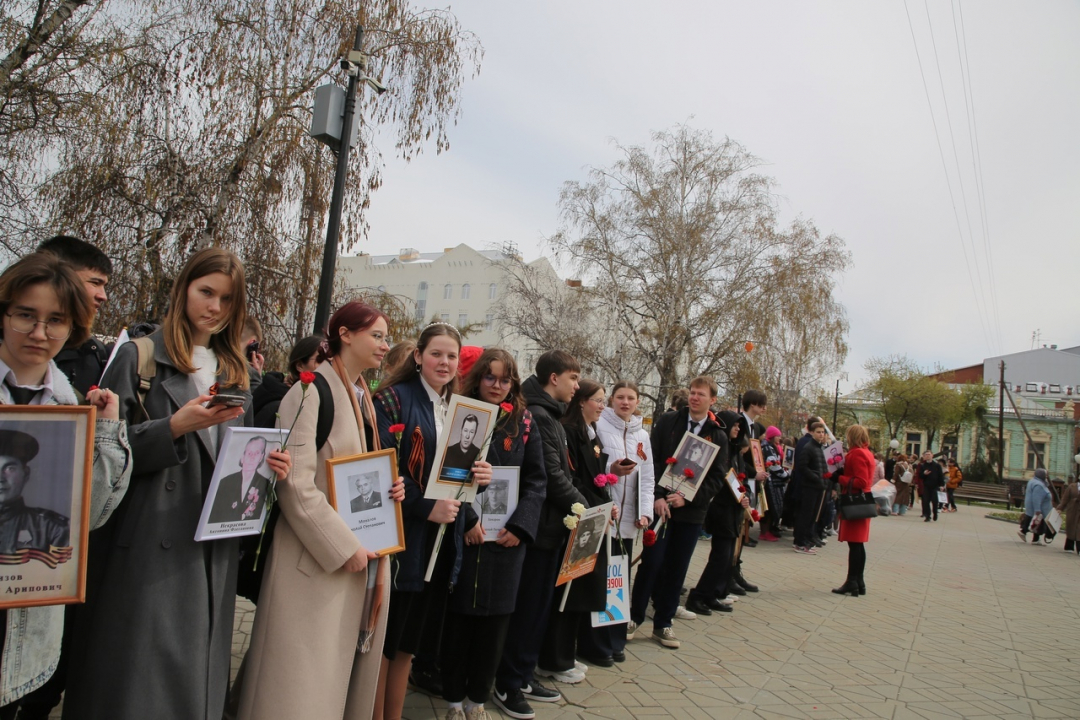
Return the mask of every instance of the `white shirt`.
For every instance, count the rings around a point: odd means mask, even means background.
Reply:
[[[215,352],[207,347],[196,345],[192,348],[192,364],[196,369],[191,376],[199,395],[209,395],[209,389],[216,381],[218,369],[218,361]],[[211,437],[212,445],[216,449],[218,443],[219,425],[214,425],[208,429]]]
[[[54,394],[53,390],[52,375],[52,363],[47,364],[45,374],[41,385],[21,385],[17,380],[14,371],[2,360],[0,360],[0,382],[6,382],[13,386],[35,391],[40,391],[29,405],[42,405],[47,404]]]
[[[436,437],[441,437],[445,416],[448,406],[444,397],[433,389],[420,374],[422,384],[433,404],[434,414],[434,420],[436,431]]]
[[[752,440],[754,437],[754,421],[747,413],[743,412],[743,417],[746,418],[749,430],[749,436]]]
[[[704,422],[709,417],[707,415],[699,421],[695,420],[692,416],[688,416],[688,432],[697,435],[699,434]]]

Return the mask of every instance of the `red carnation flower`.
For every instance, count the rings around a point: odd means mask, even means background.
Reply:
[[[512,413],[514,408],[512,404],[513,403],[505,402],[499,404],[502,411],[506,412],[508,414]]]
[[[746,479],[746,474],[744,473],[740,473],[737,475],[737,479],[741,481]]]
[[[607,483],[607,474],[598,474],[594,479],[594,485],[601,488],[606,487]]]
[[[677,461],[674,457],[669,457],[665,462],[668,466],[674,465],[678,462]]]
[[[299,379],[302,385],[309,385],[315,382],[315,373],[308,371],[300,372]]]
[[[401,433],[405,431],[405,426],[403,423],[400,423],[389,426],[389,432],[394,433]]]
[[[755,510],[751,510],[751,517],[754,522],[758,522],[760,519],[760,514],[758,510],[754,509]]]
[[[651,529],[646,529],[643,534],[643,545],[646,547],[650,547],[655,544],[657,539],[657,535],[655,531]]]
[[[683,469],[683,474],[686,478],[690,479],[694,478],[694,471],[688,467]]]
[[[746,486],[740,485],[739,487],[739,491],[742,493],[746,493],[748,491],[747,490]]]
[[[91,392],[99,389],[99,386],[97,385],[93,385],[89,388],[88,392]]]
[[[609,472],[606,476],[608,485],[615,485],[618,481],[618,476]]]

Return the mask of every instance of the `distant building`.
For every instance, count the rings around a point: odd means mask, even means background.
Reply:
[[[997,467],[1000,363],[1005,362],[1005,381],[1017,408],[1005,397],[1003,418],[1004,453],[1003,464],[1005,477],[1030,479],[1038,465],[1036,458],[1041,456],[1050,475],[1055,478],[1065,478],[1076,473],[1074,458],[1080,443],[1080,346],[1066,349],[1050,346],[1012,354],[987,358],[981,363],[941,372],[930,377],[954,386],[981,383],[995,388],[987,417],[990,427],[989,434],[983,438],[981,454]],[[917,454],[928,449],[937,452],[944,449],[964,467],[973,461],[978,437],[978,428],[968,425],[957,434],[937,433],[934,448],[927,448],[928,434],[921,428],[903,427],[897,437],[901,453]],[[840,399],[847,416],[869,425],[880,448],[888,441],[880,435],[880,414],[874,402],[865,391],[858,390]],[[1030,436],[1030,440],[1021,426],[1021,418]]]
[[[499,250],[478,251],[465,244],[439,251],[423,253],[413,248],[404,248],[396,255],[362,255],[340,257],[338,263],[338,281],[351,290],[375,290],[399,297],[422,325],[434,318],[460,327],[479,325],[464,341],[470,345],[503,347],[515,354],[522,377],[532,374],[537,348],[499,327],[497,308],[506,298],[506,277],[499,263],[517,254],[516,248],[509,246]],[[550,274],[558,282],[557,275],[546,259],[540,258],[528,264]]]

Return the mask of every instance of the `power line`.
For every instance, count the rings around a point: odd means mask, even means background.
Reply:
[[[968,232],[968,241],[971,246],[976,275],[978,280],[978,290],[982,294],[983,306],[986,310],[987,316],[987,328],[993,338],[993,322],[986,291],[986,285],[983,280],[979,262],[979,253],[975,244],[974,233],[970,217],[969,205],[966,198],[966,190],[963,179],[963,171],[959,159],[955,134],[951,121],[951,113],[949,109],[943,76],[936,44],[936,37],[933,30],[932,21],[928,5],[928,0],[924,0],[924,8],[926,13],[933,52],[949,133],[949,138],[954,158]],[[963,243],[963,233],[961,228],[961,240]],[[959,230],[959,217],[957,221]]]
[[[961,247],[976,306],[987,347],[993,352],[993,345],[990,340],[984,311],[982,307],[969,260],[953,192],[946,162],[936,121],[921,59],[908,7],[907,0],[903,1],[911,35],[929,109],[941,160],[960,239]]]
[[[1004,341],[1000,323],[1000,308],[998,301],[996,274],[990,237],[985,195],[985,182],[983,176],[973,92],[971,84],[971,63],[968,55],[962,5],[962,0],[957,0],[960,18],[960,37],[957,41],[959,54],[962,41],[963,57],[961,63],[962,77],[965,65],[967,69],[965,88],[965,96],[970,109],[969,114],[970,131],[969,140],[973,145],[973,161],[978,198],[984,248],[987,260],[992,298],[994,307],[999,343],[1004,347]],[[956,24],[954,11],[954,32]]]

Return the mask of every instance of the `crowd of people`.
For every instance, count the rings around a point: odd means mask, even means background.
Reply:
[[[591,667],[625,662],[627,643],[643,635],[671,651],[682,646],[674,622],[733,611],[739,598],[759,590],[744,574],[744,549],[792,535],[794,552],[813,556],[835,535],[849,546],[848,576],[835,594],[864,595],[869,519],[847,518],[845,496],[861,496],[884,476],[896,483],[895,513],[904,514],[918,492],[927,523],[938,518],[938,489],[963,481],[954,465],[873,457],[866,427],[848,428],[843,463],[825,453],[836,441],[821,418],[810,417],[801,438],[785,440],[778,428],[760,422],[768,410],[766,393],[748,388],[736,407],[721,407],[716,380],[697,376],[647,428],[636,383],[620,379],[609,388],[584,377],[578,359],[558,348],[543,353],[528,376],[506,349],[465,347],[456,327],[432,322],[415,339],[392,342],[386,313],[353,301],[334,312],[324,332],[296,342],[283,373],[266,372],[261,329],[248,314],[243,264],[229,251],[213,248],[194,253],[174,281],[167,316],[141,339],[110,349],[90,334],[113,268],[104,253],[76,238],[59,235],[0,274],[0,307],[3,311],[0,403],[29,405],[90,403],[97,408],[85,604],[5,610],[0,720],[46,718],[63,696],[65,720],[400,718],[409,686],[445,698],[448,720],[483,720],[489,701],[513,718],[534,718],[533,703],[558,703],[563,695],[551,682],[578,684]],[[194,537],[225,431],[243,425],[290,429],[285,448],[253,447],[276,477],[276,499],[263,535],[196,543]],[[510,512],[496,539],[487,538],[472,503],[424,496],[454,394],[501,407],[485,459],[467,452],[468,475],[483,494],[496,467],[518,469],[512,511],[503,489],[492,504]],[[388,558],[365,548],[328,499],[328,459],[394,448],[399,476],[376,502],[400,505],[406,548]],[[556,583],[572,532],[567,517],[610,504],[604,516],[611,544],[601,543],[595,567],[557,595]],[[608,553],[633,567],[627,622],[593,627],[592,617],[607,607]],[[229,682],[236,593],[257,603],[250,647],[234,682]],[[707,564],[695,582],[687,582],[691,558],[703,537],[710,545]],[[209,402],[221,387],[244,398],[242,407]],[[471,447],[479,421],[471,415],[462,424],[462,447]],[[22,451],[5,435],[0,450],[17,459]],[[366,508],[376,506],[370,487],[359,487]]]

